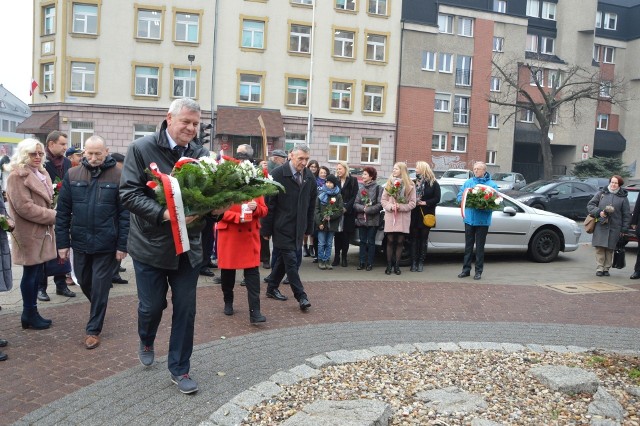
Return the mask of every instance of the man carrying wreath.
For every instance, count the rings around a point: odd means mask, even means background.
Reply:
[[[130,144],[124,163],[120,185],[120,195],[123,205],[131,213],[128,251],[133,260],[139,300],[138,313],[138,332],[140,339],[138,355],[141,363],[146,366],[152,365],[154,360],[154,342],[163,311],[167,306],[167,290],[171,285],[173,310],[168,357],[168,366],[172,381],[182,393],[189,394],[198,391],[197,383],[189,376],[190,362],[193,346],[194,326],[196,310],[196,287],[203,256],[200,234],[204,225],[187,227],[190,250],[177,256],[172,233],[169,210],[158,203],[155,191],[146,185],[149,178],[146,171],[151,163],[155,163],[161,173],[170,174],[176,162],[182,157],[198,158],[210,155],[208,150],[194,142],[198,133],[201,114],[200,105],[191,99],[181,98],[173,101],[159,131],[136,140]],[[186,216],[186,225],[196,221],[198,216]],[[225,208],[210,213],[216,215],[223,213]]]
[[[476,248],[475,259],[475,271],[474,280],[480,280],[483,271],[484,261],[484,248],[488,231],[492,218],[493,209],[464,208],[465,237],[465,247],[464,262],[462,271],[457,277],[462,278],[470,276],[471,266],[473,255],[473,248],[475,243]],[[478,185],[483,185],[498,190],[498,185],[491,178],[485,163],[479,161],[474,164],[473,169],[474,177],[468,179],[461,188],[457,196],[457,201],[460,203],[465,192],[470,190]]]

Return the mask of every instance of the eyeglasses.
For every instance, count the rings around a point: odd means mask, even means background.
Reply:
[[[44,157],[45,155],[45,153],[43,152],[33,152],[28,154],[30,155],[28,156],[33,157]]]

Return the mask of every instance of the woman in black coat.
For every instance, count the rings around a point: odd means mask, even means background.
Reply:
[[[358,182],[356,178],[350,175],[348,163],[340,161],[336,168],[336,175],[339,180],[339,185],[344,205],[344,212],[343,219],[339,228],[334,237],[335,256],[331,266],[336,266],[340,264],[344,267],[348,267],[347,259],[347,255],[352,234],[355,230],[355,219],[356,215],[353,207],[358,193]]]
[[[428,163],[419,160],[416,164],[416,207],[412,210],[410,230],[412,265],[410,271],[422,272],[424,267],[424,262],[427,254],[429,233],[431,228],[423,224],[423,216],[429,214],[435,215],[436,207],[440,201],[441,195],[440,187],[438,182]]]

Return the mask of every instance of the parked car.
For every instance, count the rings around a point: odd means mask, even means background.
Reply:
[[[471,170],[463,169],[449,169],[443,174],[441,178],[437,179],[440,184],[456,184],[461,185],[469,178],[473,177],[473,173]]]
[[[504,194],[503,210],[493,212],[491,226],[486,240],[485,251],[489,253],[503,252],[512,253],[527,253],[533,261],[545,263],[555,260],[560,251],[569,252],[577,250],[582,228],[574,221],[554,213],[534,209]],[[441,201],[436,209],[437,224],[429,234],[429,253],[464,253],[465,240],[464,235],[465,229],[460,211],[460,207],[456,200],[460,186],[452,184],[441,184]],[[386,246],[382,224],[376,236],[376,244],[382,252]],[[405,266],[411,262],[406,249],[400,263]],[[358,245],[357,234],[352,243]]]
[[[584,182],[571,180],[559,180],[553,181],[539,180],[523,187],[520,191],[506,191],[511,197],[531,207],[541,210],[545,210],[556,213],[574,219],[584,219],[587,215],[586,207],[591,198],[598,192],[597,188]]]
[[[632,184],[624,187],[624,188],[628,193],[627,197],[630,205],[630,209],[633,214],[634,209],[639,197],[640,193],[640,185],[636,184]],[[626,235],[627,240],[630,241],[638,242],[638,239],[634,230],[630,230]]]
[[[497,183],[500,190],[518,190],[526,185],[526,180],[522,174],[511,172],[506,173],[495,173],[491,175],[492,180]]]
[[[604,187],[608,186],[609,182],[609,178],[589,177],[585,177],[583,178],[579,178],[580,181],[584,182],[593,186],[599,189],[603,189]]]

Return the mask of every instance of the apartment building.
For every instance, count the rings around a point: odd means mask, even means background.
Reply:
[[[31,115],[29,107],[0,83],[0,157],[7,155],[12,155],[14,145],[23,139],[24,135],[17,132],[17,127],[26,119]]]

